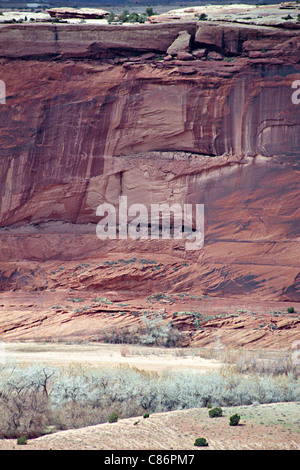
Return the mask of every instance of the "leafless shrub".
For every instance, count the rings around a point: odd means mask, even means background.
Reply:
[[[15,438],[24,435],[30,438],[39,436],[44,430],[50,415],[49,402],[48,398],[39,392],[32,392],[16,389],[7,394],[1,392],[0,403],[0,435],[7,438]]]
[[[283,351],[269,352],[255,351],[233,350],[225,350],[223,353],[223,361],[227,366],[231,366],[237,373],[244,374],[248,374],[271,375],[275,376],[286,375],[293,375],[296,379],[300,374],[300,370],[299,365],[292,360],[292,355],[290,351]]]
[[[126,343],[127,344],[137,344],[139,341],[139,333],[140,329],[136,326],[132,327],[115,327],[115,326],[106,329],[100,336],[100,340],[107,343],[120,344]]]
[[[123,345],[120,350],[120,353],[122,357],[127,357],[129,355],[130,351],[128,345]]]
[[[68,403],[65,403],[61,406],[54,408],[52,412],[51,423],[55,428],[57,430],[75,429],[92,425],[103,423],[107,421],[108,409],[96,408],[91,405],[83,402],[72,401]]]
[[[102,333],[101,340],[105,342],[117,344],[141,344],[150,346],[179,347],[183,345],[186,339],[184,334],[172,326],[171,322],[166,322],[161,314],[157,314],[145,315],[142,318],[142,322],[132,327],[112,327],[106,330]]]

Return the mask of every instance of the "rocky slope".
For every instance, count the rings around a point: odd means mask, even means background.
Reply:
[[[250,296],[259,300],[299,302],[299,194],[300,106],[292,102],[293,82],[300,77],[300,33],[297,23],[270,26],[219,21],[203,21],[180,19],[153,24],[131,25],[11,24],[0,25],[0,50],[1,78],[6,84],[6,105],[0,105],[1,176],[0,199],[0,290],[30,292],[37,298],[38,292],[55,288],[66,291],[70,288],[100,292],[115,291],[145,296],[157,292],[185,292],[241,299]],[[96,235],[97,207],[105,201],[118,207],[120,195],[128,197],[128,206],[137,203],[150,207],[153,203],[205,204],[205,241],[202,250],[186,251],[184,240],[99,240]],[[139,269],[135,266],[105,265],[100,268],[100,262],[112,263],[124,258],[153,260],[163,269]],[[78,277],[76,269],[79,263],[95,263],[95,268],[88,278]],[[55,278],[59,266],[68,276]]]

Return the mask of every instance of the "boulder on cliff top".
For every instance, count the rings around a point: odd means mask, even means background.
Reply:
[[[298,6],[297,2],[282,2],[281,4],[280,2],[279,9],[294,9],[298,8]]]
[[[207,49],[203,48],[198,48],[200,49],[196,49],[192,51],[193,56],[197,58],[201,58],[199,59],[206,57],[207,51]]]
[[[167,50],[167,54],[170,55],[175,55],[179,53],[180,52],[190,52],[191,46],[191,36],[188,31],[179,31],[178,36],[170,46]]]
[[[207,55],[207,58],[213,60],[223,60],[224,58],[224,56],[222,54],[215,51],[209,51]]]
[[[180,60],[194,60],[194,56],[190,53],[189,52],[179,51],[177,55],[177,59]]]
[[[58,7],[56,8],[52,8],[47,10],[48,14],[53,18],[67,19],[68,18],[92,19],[100,19],[107,17],[109,14],[109,12],[102,9],[96,8],[79,8],[79,9],[68,7]]]

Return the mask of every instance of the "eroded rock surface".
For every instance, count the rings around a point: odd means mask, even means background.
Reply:
[[[179,21],[151,25],[103,26],[56,24],[0,25],[1,79],[6,83],[6,105],[0,105],[1,177],[0,200],[1,290],[35,292],[52,289],[97,291],[137,292],[144,297],[153,292],[188,292],[192,294],[240,299],[249,296],[263,300],[299,302],[299,195],[300,108],[292,100],[292,83],[299,78],[299,30],[286,28],[203,21]],[[205,243],[201,251],[185,251],[184,240],[99,240],[96,235],[97,208],[103,201],[118,207],[120,194],[128,197],[128,206],[136,203],[143,204],[149,209],[152,203],[205,204]],[[91,260],[95,263],[128,257],[137,258],[137,252],[145,259],[154,260],[162,269],[145,269],[95,266],[88,276],[78,276],[76,265]],[[53,276],[51,262],[59,263],[62,276]],[[223,328],[219,320],[214,327]]]

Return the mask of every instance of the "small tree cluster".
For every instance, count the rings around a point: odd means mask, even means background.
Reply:
[[[121,14],[117,15],[116,15],[112,12],[108,15],[107,19],[108,23],[112,23],[113,21],[117,21],[123,23],[144,23],[148,19],[147,18],[158,14],[154,11],[152,7],[147,7],[144,13],[140,14],[136,12],[131,12],[130,14],[129,10],[125,9]]]
[[[166,322],[163,315],[156,313],[145,313],[141,318],[141,323],[131,327],[118,328],[114,327],[108,329],[102,333],[101,340],[110,343],[121,344],[125,343],[130,344],[141,344],[149,346],[178,347],[182,346],[186,340],[186,336],[174,327],[173,327],[172,322]]]
[[[62,368],[39,365],[24,367],[5,365],[0,372],[0,437],[17,438],[25,435],[29,438],[41,435],[49,425],[54,426],[56,430],[74,428],[107,422],[113,412],[120,418],[139,416],[147,417],[149,413],[203,407],[218,405],[209,410],[211,417],[222,416],[222,406],[233,406],[290,401],[299,401],[299,379],[291,375],[273,376],[247,374],[243,376],[239,373],[225,374],[221,372],[198,373],[194,372],[172,372],[159,375],[121,367],[99,369],[76,367]],[[236,425],[233,418],[230,425]]]

